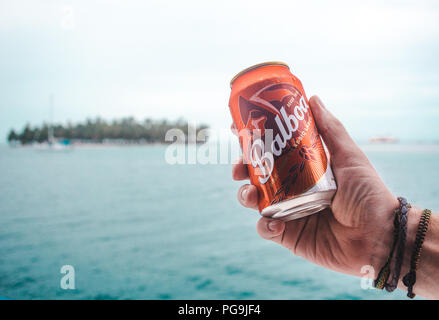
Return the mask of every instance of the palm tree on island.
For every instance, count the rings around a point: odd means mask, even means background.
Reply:
[[[75,124],[69,123],[65,125],[59,124],[48,125],[46,122],[39,126],[33,126],[26,124],[22,131],[17,133],[14,129],[10,130],[7,139],[10,145],[28,145],[57,143],[78,145],[81,144],[144,144],[169,143],[165,139],[166,132],[171,129],[180,129],[187,137],[190,126],[187,121],[180,119],[175,121],[161,120],[155,120],[148,118],[143,121],[138,121],[131,117],[124,118],[109,122],[99,117]],[[202,124],[195,128],[196,133],[203,129],[207,129],[208,125]]]

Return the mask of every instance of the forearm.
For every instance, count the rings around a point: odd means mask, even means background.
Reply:
[[[413,288],[414,293],[422,297],[433,299],[439,299],[439,216],[433,212],[431,218],[422,248],[416,275],[416,282]],[[409,212],[408,219],[408,224],[406,248],[403,261],[400,280],[398,286],[400,289],[407,290],[407,287],[403,284],[402,279],[410,270],[410,262],[414,246],[419,221],[423,210],[417,207],[413,207]]]

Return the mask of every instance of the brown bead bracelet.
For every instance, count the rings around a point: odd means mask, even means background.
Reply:
[[[413,287],[416,281],[416,273],[418,266],[421,253],[422,247],[428,227],[431,215],[431,211],[429,209],[425,209],[422,213],[418,227],[415,241],[415,245],[412,254],[410,264],[410,270],[403,278],[403,282],[406,287],[407,285],[408,291],[407,295],[409,298],[413,298],[417,295],[413,292]]]

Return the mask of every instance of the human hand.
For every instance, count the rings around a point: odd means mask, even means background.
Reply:
[[[300,256],[316,264],[335,271],[360,276],[363,265],[372,265],[377,273],[388,256],[393,237],[393,210],[399,206],[398,200],[386,187],[365,155],[351,138],[339,120],[334,117],[325,107],[317,96],[312,96],[309,102],[317,127],[329,151],[332,169],[337,182],[338,188],[330,209],[302,218],[286,222],[262,217],[257,224],[257,231],[262,238],[276,242],[289,249],[296,255]],[[247,184],[241,187],[238,192],[238,199],[243,206],[258,209],[258,191],[254,185]],[[249,179],[247,167],[240,158],[239,162],[233,166],[233,177],[236,181]]]

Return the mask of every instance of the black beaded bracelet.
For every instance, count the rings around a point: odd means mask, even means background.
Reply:
[[[400,276],[404,255],[406,243],[407,233],[407,229],[408,213],[411,206],[404,197],[398,197],[400,204],[398,212],[399,227],[398,238],[398,244],[395,258],[395,262],[394,269],[392,273],[392,278],[390,282],[385,284],[385,289],[389,292],[393,292],[397,287]]]

